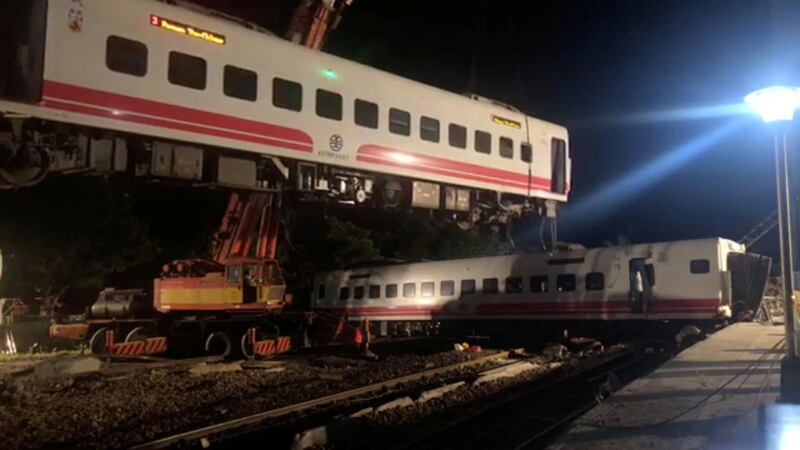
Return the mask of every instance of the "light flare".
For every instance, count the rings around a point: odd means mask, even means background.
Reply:
[[[575,225],[583,223],[588,225],[595,223],[597,219],[614,213],[616,208],[639,195],[646,189],[661,181],[667,176],[678,170],[710,148],[718,144],[742,127],[745,121],[739,120],[726,123],[695,139],[677,147],[653,161],[644,165],[577,202],[565,208],[563,215],[564,219],[574,220]]]
[[[405,153],[393,152],[388,155],[390,159],[402,164],[409,165],[416,163],[417,159],[413,156]]]

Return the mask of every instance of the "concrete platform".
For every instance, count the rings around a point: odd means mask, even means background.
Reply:
[[[758,447],[758,410],[761,405],[775,403],[780,387],[780,361],[783,355],[783,327],[753,323],[739,323],[725,328],[683,352],[646,377],[638,379],[586,414],[551,448],[563,450],[603,449],[614,450],[643,449],[749,449]]]

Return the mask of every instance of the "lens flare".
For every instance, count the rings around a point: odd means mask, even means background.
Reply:
[[[668,153],[630,173],[577,202],[565,208],[562,217],[576,226],[593,224],[598,219],[612,213],[616,207],[637,196],[640,192],[662,180],[668,175],[678,170],[708,149],[723,141],[743,125],[745,121],[737,120],[716,128],[705,134],[672,150]]]

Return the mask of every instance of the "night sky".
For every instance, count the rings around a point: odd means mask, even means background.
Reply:
[[[476,92],[513,104],[529,114],[566,125],[571,133],[574,190],[570,206],[563,211],[560,239],[596,246],[623,233],[638,242],[720,236],[737,239],[774,209],[774,162],[769,131],[755,118],[723,105],[740,104],[744,94],[772,83],[798,84],[799,13],[798,2],[735,1],[547,1],[523,2],[442,2],[395,0],[357,0],[326,46],[326,51],[419,81],[460,93],[470,89],[470,64],[477,53]],[[772,254],[777,239],[775,230],[755,248]],[[598,194],[620,180],[621,187],[606,194]],[[451,8],[431,8],[431,3],[451,4]],[[668,112],[687,109],[694,114]]]

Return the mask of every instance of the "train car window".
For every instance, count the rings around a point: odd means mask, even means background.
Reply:
[[[388,284],[386,287],[386,293],[385,291],[386,298],[396,298],[398,295],[398,285],[396,284]]]
[[[381,286],[379,285],[370,285],[369,288],[369,298],[371,299],[375,299],[380,298],[381,292]]]
[[[258,79],[258,75],[253,71],[236,67],[227,64],[224,69],[224,84],[223,89],[226,96],[251,101],[257,101]]]
[[[551,164],[552,168],[551,181],[551,191],[555,193],[562,194],[566,193],[566,141],[562,139],[553,138],[551,142]]]
[[[530,163],[532,162],[532,148],[531,144],[527,143],[522,143],[520,147],[520,157],[523,162]]]
[[[318,293],[317,298],[321,300],[325,298],[325,292],[326,294],[325,288],[325,284],[320,284],[318,287]]]
[[[301,112],[302,108],[302,84],[276,77],[273,80],[273,95],[272,102],[275,107]]]
[[[474,145],[477,152],[481,153],[490,154],[492,145],[491,146],[492,139],[490,133],[484,131],[476,130],[475,133],[475,141]]]
[[[645,271],[648,282],[650,286],[654,286],[656,282],[655,272],[653,264],[646,264],[645,267]]]
[[[513,159],[514,154],[513,147],[513,140],[509,138],[505,137],[499,137],[499,152],[500,156],[504,158]]]
[[[482,280],[482,293],[489,294],[498,293],[499,283],[497,278],[487,278]]]
[[[467,132],[466,128],[460,125],[451,123],[448,128],[448,135],[449,145],[458,148],[462,149],[466,149],[467,145]]]
[[[435,283],[433,282],[425,282],[421,283],[421,293],[422,297],[433,297],[435,292]]]
[[[203,90],[206,88],[207,68],[207,64],[204,59],[183,53],[172,51],[169,56],[168,78],[171,83],[177,85],[199,90]]]
[[[416,285],[413,283],[407,283],[403,284],[403,297],[406,298],[412,298],[416,296]]]
[[[228,266],[226,276],[227,282],[232,283],[237,283],[237,284],[241,282],[241,266]]]
[[[454,295],[455,290],[454,281],[450,280],[444,280],[446,281],[441,281],[440,286],[440,295],[443,296],[450,296]]]
[[[354,103],[354,120],[357,125],[369,128],[376,129],[378,128],[379,118],[378,105],[374,103],[358,99],[356,99]]]
[[[409,113],[405,111],[394,108],[390,108],[389,115],[389,129],[391,133],[407,136],[410,136],[410,124],[411,118]]]
[[[355,286],[353,290],[353,296],[355,300],[361,300],[363,299],[365,294],[365,290],[364,286]]]
[[[318,116],[338,121],[342,120],[342,95],[329,91],[321,89],[317,89],[316,94],[316,112]]]
[[[461,295],[468,295],[475,294],[476,290],[476,283],[474,279],[469,279],[467,280],[461,280],[460,291]]]
[[[148,66],[148,49],[146,45],[140,42],[112,35],[107,38],[106,55],[106,64],[108,68],[113,71],[135,76],[143,77],[147,74]]]
[[[538,276],[530,276],[530,291],[533,293],[544,293],[549,291],[548,276],[544,275]]]
[[[557,292],[568,292],[575,291],[576,287],[576,276],[573,274],[561,274],[557,276],[556,284],[557,286]]]
[[[439,120],[424,116],[421,116],[420,121],[420,135],[421,139],[432,142],[438,143],[440,139],[440,124]]]
[[[603,290],[604,288],[604,274],[600,272],[593,272],[587,274],[585,278],[585,282],[586,290],[590,291]]]
[[[710,263],[708,259],[697,259],[690,261],[690,270],[692,274],[705,274],[710,272]]]
[[[339,299],[342,300],[348,300],[350,296],[350,291],[349,287],[342,287],[340,288]]]
[[[514,276],[516,277],[507,277],[505,281],[505,293],[523,293],[523,284],[522,277]]]

